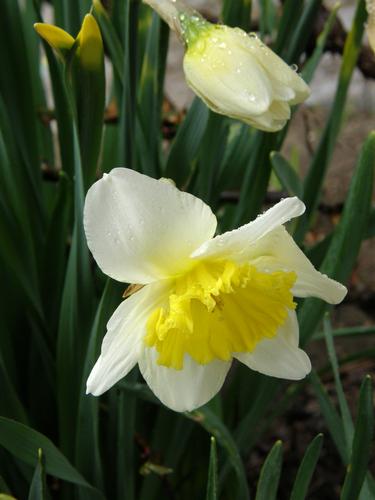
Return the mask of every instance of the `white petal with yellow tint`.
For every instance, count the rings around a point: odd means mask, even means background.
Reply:
[[[191,411],[201,406],[215,396],[222,386],[231,363],[218,360],[212,362],[204,365],[196,363],[189,355],[185,355],[183,369],[177,370],[163,366],[157,364],[157,353],[155,349],[145,347],[139,361],[139,368],[145,380],[151,389],[161,402],[173,410],[181,412],[186,411]]]
[[[301,102],[308,98],[310,94],[310,90],[308,86],[295,70],[288,66],[285,62],[270,49],[257,37],[249,37],[244,38],[246,45],[251,49],[253,54],[257,61],[267,73],[270,79],[287,88],[293,89],[295,95],[286,98],[290,104],[296,104]]]
[[[232,258],[236,257],[236,261],[240,255],[245,255],[250,250],[257,240],[263,237],[277,227],[285,223],[295,217],[302,215],[305,210],[305,205],[296,197],[284,199],[249,223],[235,230],[224,233],[205,243],[192,253],[192,258],[212,257],[219,258]]]
[[[337,304],[341,302],[347,293],[346,287],[334,280],[316,270],[309,260],[295,242],[284,227],[279,227],[263,237],[251,248],[240,257],[249,261],[260,270],[267,271],[283,270],[286,271],[293,271],[297,274],[297,279],[292,289],[293,295],[299,297],[315,297],[320,298],[331,304]]]
[[[273,101],[270,107],[266,112],[259,116],[255,116],[250,119],[244,118],[244,121],[250,125],[254,126],[260,130],[272,132],[282,129],[285,125],[291,114],[289,105],[287,103],[280,101]]]
[[[213,236],[216,228],[216,219],[211,210],[204,202],[190,194],[180,191],[169,182],[164,180],[156,180],[126,168],[116,168],[91,187],[87,194],[84,211],[84,224],[88,245],[96,261],[104,273],[119,281],[131,283],[145,284],[174,275],[184,270],[189,263],[188,256],[202,243]]]
[[[280,327],[275,337],[271,339],[264,339],[259,342],[253,352],[236,354],[235,357],[250,368],[263,374],[279,378],[294,380],[299,380],[305,377],[311,370],[311,364],[309,358],[305,352],[298,347],[299,329],[295,311],[289,313],[288,319],[284,325]]]
[[[107,331],[102,344],[101,353],[87,381],[87,392],[97,396],[102,394],[128,373],[138,361],[139,355],[141,351],[146,330],[146,323],[150,313],[167,299],[170,284],[167,280],[162,282],[151,284],[146,286],[122,302],[111,317],[107,325]]]
[[[184,64],[185,74],[187,82],[197,95],[215,112],[236,118],[245,120],[250,114],[256,121],[257,115],[261,115],[268,110],[271,102],[271,89],[268,80],[258,69],[256,64],[252,69],[252,77],[251,84],[244,88],[236,78],[234,74],[229,71],[219,77],[215,70],[210,70],[207,67],[204,72],[194,74],[194,70],[190,70],[189,64],[185,57]]]
[[[184,71],[188,83],[199,96],[206,102],[208,106],[223,114],[236,117],[245,117],[249,115],[259,115],[268,110],[272,100],[272,88],[269,78],[249,51],[239,46],[234,53],[233,48],[238,42],[239,35],[236,30],[223,26],[217,25],[208,30],[204,30],[196,42],[188,46],[183,63]]]

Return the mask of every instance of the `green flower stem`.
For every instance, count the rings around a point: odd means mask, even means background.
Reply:
[[[184,26],[183,26],[180,18],[181,14],[189,18],[192,16],[197,16],[200,18],[202,17],[190,7],[186,6],[184,3],[179,0],[144,0],[144,2],[154,9],[169,26],[172,30],[176,32],[183,41],[184,39],[183,33],[184,31]]]

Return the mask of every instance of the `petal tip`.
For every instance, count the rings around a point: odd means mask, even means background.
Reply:
[[[341,303],[347,295],[348,291],[347,287],[338,282],[336,282],[336,290],[331,299],[331,304],[336,305]]]
[[[295,197],[290,198],[292,199],[295,205],[297,213],[298,211],[299,216],[304,214],[304,213],[306,210],[306,206],[302,200],[295,196]]]
[[[309,375],[312,369],[311,361],[309,357],[306,352],[301,349],[299,349],[301,357],[300,356],[301,364],[303,365],[304,371],[304,375],[300,378],[302,379]]]

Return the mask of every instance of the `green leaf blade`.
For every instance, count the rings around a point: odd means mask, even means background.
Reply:
[[[371,456],[373,436],[374,432],[374,418],[372,384],[371,378],[368,374],[365,378],[361,386],[357,418],[355,426],[353,442],[350,460],[340,498],[342,500],[351,500],[355,498],[359,498],[360,492],[366,476],[368,464]]]
[[[28,500],[46,500],[46,487],[45,468],[43,452],[40,448],[38,451],[38,461],[34,473],[32,481],[29,492]]]
[[[211,437],[210,457],[208,477],[207,486],[206,500],[218,500],[218,469],[217,458],[216,441],[214,437]]]
[[[277,441],[269,453],[262,467],[257,487],[255,500],[276,500],[282,464],[282,441]]]
[[[290,498],[290,500],[302,500],[306,498],[308,492],[308,488],[321,452],[323,441],[323,434],[318,434],[309,445],[305,453],[297,472]]]

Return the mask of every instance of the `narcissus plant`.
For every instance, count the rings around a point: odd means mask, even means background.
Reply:
[[[108,324],[100,355],[87,381],[87,392],[99,396],[122,378],[138,363],[141,373],[156,396],[167,406],[177,411],[192,410],[208,402],[220,389],[234,358],[252,369],[271,376],[294,380],[302,379],[311,369],[309,358],[299,347],[299,330],[293,297],[319,297],[332,304],[340,303],[346,293],[346,288],[316,270],[295,243],[282,224],[304,213],[304,204],[297,198],[286,198],[251,222],[233,231],[214,237],[217,225],[216,217],[205,203],[189,193],[182,192],[166,180],[157,180],[124,168],[117,168],[106,174],[89,189],[85,203],[84,222],[88,245],[97,263],[104,273],[119,281],[133,284],[134,293],[124,300],[114,313]]]

